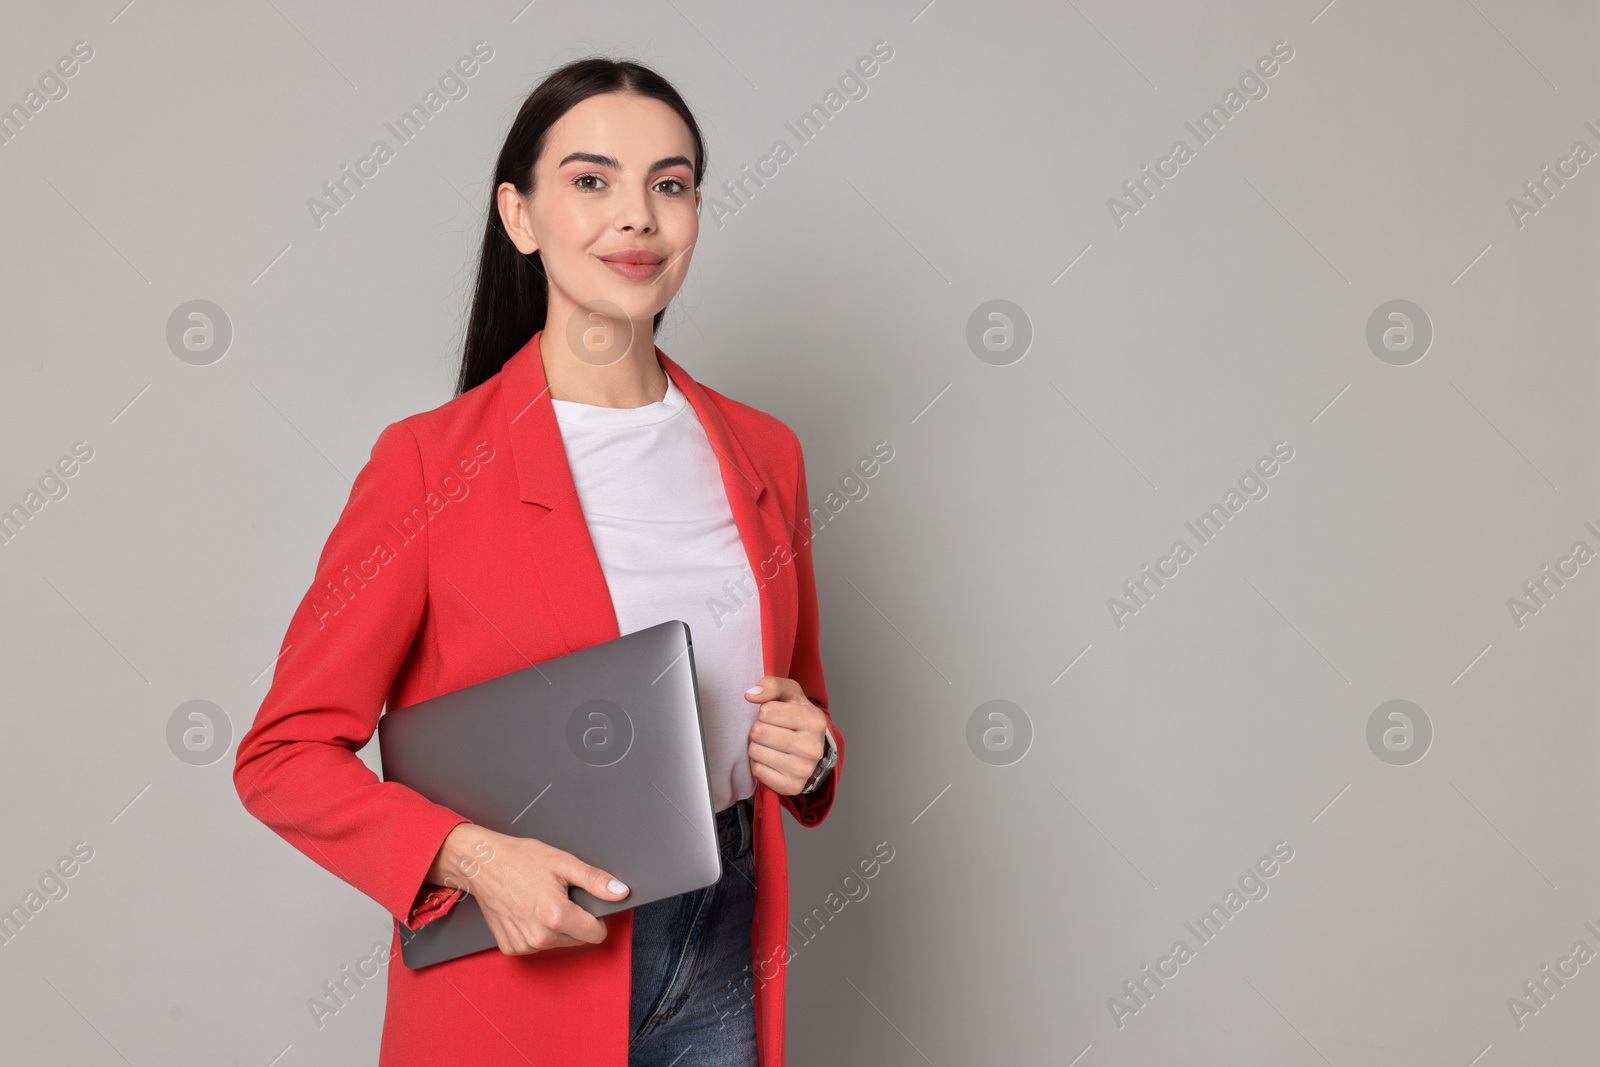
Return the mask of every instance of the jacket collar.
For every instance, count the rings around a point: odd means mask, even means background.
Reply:
[[[517,469],[522,500],[552,509],[577,493],[549,392],[540,346],[542,328],[504,364],[501,373],[504,410]],[[767,487],[745,448],[707,392],[686,371],[656,346],[654,350],[662,368],[688,399],[723,467],[724,484],[732,491],[741,490],[752,504],[758,504]]]

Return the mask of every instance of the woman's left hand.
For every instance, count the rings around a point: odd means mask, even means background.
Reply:
[[[809,701],[798,682],[789,678],[766,676],[753,689],[746,692],[746,699],[761,705],[758,719],[752,726],[748,751],[753,775],[779,795],[799,795],[825,753],[826,713]]]

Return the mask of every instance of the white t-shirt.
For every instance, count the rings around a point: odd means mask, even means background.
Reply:
[[[690,402],[670,378],[664,400],[636,408],[612,408],[552,399],[573,479],[623,635],[672,619],[683,619],[691,628],[715,812],[754,794],[755,783],[748,757],[749,734],[760,708],[743,694],[763,676],[759,592],[727,499],[718,459]]]

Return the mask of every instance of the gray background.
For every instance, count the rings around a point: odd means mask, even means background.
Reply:
[[[80,839],[95,855],[0,953],[0,1021],[9,1059],[36,1064],[340,1065],[375,1061],[384,994],[375,984],[318,1030],[305,1002],[391,928],[381,909],[271,836],[238,802],[228,774],[316,555],[381,427],[449,399],[491,163],[520,99],[554,66],[595,50],[649,62],[681,88],[709,137],[708,201],[883,39],[895,55],[796,157],[719,229],[707,203],[693,269],[657,340],[703,382],[788,421],[805,443],[814,503],[882,439],[896,452],[815,541],[828,686],[850,750],[833,816],[815,833],[788,823],[797,921],[886,840],[895,855],[791,964],[789,1048],[795,1064],[1575,1064],[1595,1058],[1600,962],[1590,962],[1519,1029],[1506,1001],[1600,926],[1593,656],[1600,564],[1589,563],[1519,629],[1507,602],[1581,540],[1600,549],[1600,480],[1593,444],[1596,161],[1518,228],[1506,202],[1600,123],[1593,6],[1491,0],[1309,3],[811,4],[778,11],[692,0],[622,5],[143,3],[7,9],[0,100],[8,107],[80,39],[95,55],[0,153],[0,259],[6,296],[0,506],[11,507],[79,439],[95,454],[0,554],[5,744],[0,747],[0,906],[11,907]],[[480,39],[495,57],[348,205],[318,228],[305,204]],[[1295,52],[1218,137],[1119,229],[1106,204],[1281,39]],[[1280,440],[1295,451],[1252,500],[1120,629],[1106,605]],[[216,302],[235,332],[222,359],[194,367],[167,346],[168,316],[194,298]],[[1435,332],[1426,355],[1396,367],[1368,348],[1367,319],[1394,298],[1419,304]],[[1414,701],[1434,730],[1424,759],[1391,766],[1367,744],[1368,718],[1390,699]],[[1295,853],[1209,945],[1185,930],[1280,840]],[[1034,340],[996,367],[968,347],[970,319],[997,298],[1023,310]],[[190,699],[218,704],[232,736],[197,767],[169,748],[167,722]],[[987,763],[966,740],[973,712],[991,699],[1014,702],[1033,735]],[[1195,956],[1119,1028],[1107,1002],[1182,937]]]

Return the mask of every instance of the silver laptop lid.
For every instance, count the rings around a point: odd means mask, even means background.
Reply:
[[[542,841],[612,873],[632,889],[623,901],[604,901],[574,886],[569,898],[598,917],[713,884],[721,869],[689,625],[672,620],[387,713],[379,720],[378,735],[383,775],[491,830]],[[405,965],[415,968],[495,946],[495,939],[470,893],[446,915],[415,932],[400,927]]]

